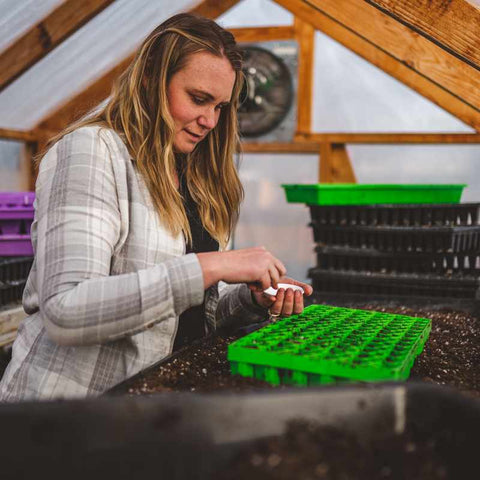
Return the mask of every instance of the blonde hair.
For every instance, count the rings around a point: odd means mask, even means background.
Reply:
[[[70,126],[50,141],[50,146],[68,133],[80,127],[91,125],[98,125],[112,129],[121,136],[146,184],[157,212],[162,222],[173,235],[183,232],[188,242],[192,241],[190,228],[182,197],[175,185],[176,156],[173,149],[174,133],[174,123],[168,107],[167,87],[172,76],[184,67],[190,55],[204,51],[228,59],[236,74],[231,100],[221,111],[218,123],[186,158],[186,173],[189,180],[188,188],[198,207],[199,215],[206,230],[225,248],[238,218],[240,205],[244,194],[234,163],[234,154],[239,145],[237,111],[243,80],[241,70],[242,58],[233,36],[211,20],[186,13],[173,16],[160,25],[144,40],[131,64],[115,83],[108,102],[99,112]]]

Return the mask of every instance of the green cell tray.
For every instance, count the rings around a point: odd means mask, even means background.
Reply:
[[[310,305],[300,314],[281,319],[246,336],[229,345],[228,356],[232,374],[256,378],[273,384],[312,385],[335,383],[386,381],[393,380],[407,380],[415,358],[422,351],[431,329],[431,321],[427,319],[378,312],[321,305]]]
[[[311,205],[356,205],[379,204],[406,204],[459,203],[465,184],[341,184],[320,184],[282,184],[286,194],[287,202],[292,203],[303,203]]]

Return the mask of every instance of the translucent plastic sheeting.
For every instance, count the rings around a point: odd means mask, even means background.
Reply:
[[[318,132],[466,132],[475,132],[472,128],[383,71],[324,34],[317,31],[315,35],[314,95],[313,112],[313,131]]]
[[[46,16],[55,8],[63,2],[63,0],[5,0],[0,0],[0,51],[2,51],[19,37],[23,35],[29,28],[41,20]]]
[[[191,0],[180,0],[176,2],[143,0],[117,0],[95,17],[29,70],[0,94],[0,127],[23,130],[31,129],[46,116],[77,92],[84,90],[88,85],[115,66],[135,50],[141,42],[155,27],[173,14],[190,9],[199,2]]]
[[[13,141],[1,140],[0,138],[0,191],[17,191],[25,189],[25,175],[20,169],[20,158],[22,147],[22,143]]]
[[[295,154],[245,154],[240,163],[240,175],[245,191],[245,199],[241,207],[240,218],[235,233],[233,244],[235,249],[257,246],[264,246],[280,259],[287,268],[288,275],[299,280],[307,281],[307,270],[315,264],[314,245],[312,232],[309,226],[310,216],[308,208],[301,204],[288,204],[281,183],[309,183],[318,181],[318,159],[317,155]]]
[[[217,19],[218,23],[225,28],[229,28],[261,26],[285,26],[292,25],[294,18],[292,14],[272,0],[243,0],[222,15]]]

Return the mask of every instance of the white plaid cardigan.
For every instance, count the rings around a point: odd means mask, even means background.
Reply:
[[[185,255],[184,235],[172,236],[159,221],[144,183],[120,137],[111,130],[97,127],[83,127],[66,136],[49,150],[41,162],[36,185],[35,217],[32,226],[32,241],[36,257],[23,294],[23,305],[28,316],[19,328],[12,352],[12,359],[0,383],[0,401],[13,401],[96,396],[171,353],[180,314],[190,307],[201,304],[205,298],[206,329],[211,330],[230,322],[247,323],[264,319],[265,310],[253,305],[247,285],[216,285],[204,291],[202,272],[196,254]]]

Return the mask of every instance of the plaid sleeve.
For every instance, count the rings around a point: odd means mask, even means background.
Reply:
[[[219,328],[246,325],[252,323],[260,322],[266,319],[267,313],[267,309],[257,305],[253,302],[251,292],[246,284],[238,284],[230,285],[220,281],[218,286],[219,294],[219,299],[216,311],[216,327]]]
[[[113,158],[104,140],[96,129],[82,128],[64,137],[56,146],[56,155],[48,155],[42,160],[37,187],[38,210],[37,215],[37,229],[38,237],[36,255],[38,277],[39,309],[48,334],[56,343],[64,345],[86,345],[106,342],[141,331],[164,319],[176,316],[191,306],[201,304],[204,297],[202,270],[195,254],[174,258],[151,268],[110,277],[111,258],[119,239],[122,212],[117,190],[117,183],[127,181],[122,176],[121,160]]]

